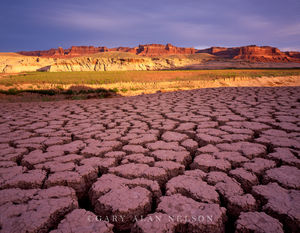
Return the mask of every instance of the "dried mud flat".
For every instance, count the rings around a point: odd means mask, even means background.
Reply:
[[[194,232],[300,232],[300,87],[240,88],[220,88],[164,93],[124,98],[85,101],[0,104],[0,232]]]

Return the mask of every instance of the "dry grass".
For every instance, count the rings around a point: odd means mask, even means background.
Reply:
[[[143,93],[153,93],[157,91],[166,91],[185,90],[210,87],[233,86],[296,86],[300,85],[300,69],[284,69],[252,70],[218,70],[160,71],[126,71],[92,72],[61,72],[57,73],[39,72],[27,73],[18,75],[4,76],[0,78],[0,89],[5,90],[13,89],[22,90],[34,90],[63,89],[65,90],[74,85],[83,85],[95,88],[113,89],[123,95],[135,95]]]
[[[107,84],[123,82],[154,82],[177,81],[197,81],[223,79],[241,77],[258,77],[295,76],[300,75],[300,69],[243,69],[239,70],[194,70],[160,71],[111,71],[89,72],[34,72],[17,75],[11,75],[0,78],[0,85],[9,86],[20,84],[70,84]]]
[[[185,90],[197,89],[202,88],[225,87],[254,86],[265,86],[269,87],[278,86],[300,86],[300,76],[292,76],[286,77],[259,77],[251,78],[247,77],[235,78],[227,78],[215,80],[211,80],[179,81],[175,81],[171,82],[167,81],[161,82],[125,82],[106,84],[85,84],[85,86],[93,88],[99,88],[110,89],[124,96],[130,96],[142,94],[147,94],[154,93],[158,91],[166,92],[170,91]],[[54,90],[52,89],[66,90],[73,86],[78,84],[64,84],[60,85],[54,84],[46,84],[38,85],[26,84],[22,84],[14,87],[5,87],[2,89],[9,90],[31,90],[29,89],[38,90]]]

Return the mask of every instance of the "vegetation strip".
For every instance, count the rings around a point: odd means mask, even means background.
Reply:
[[[16,75],[0,77],[0,85],[7,86],[13,86],[19,84],[35,84],[39,85],[46,84],[55,84],[59,85],[70,84],[84,85],[85,84],[96,85],[117,83],[124,82],[150,82],[179,81],[214,80],[227,78],[248,77],[266,77],[289,76],[296,76],[300,75],[300,69],[233,69],[229,69],[225,70],[187,70],[165,71],[113,71],[91,72],[32,72]]]

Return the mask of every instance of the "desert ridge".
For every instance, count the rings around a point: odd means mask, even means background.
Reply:
[[[300,52],[282,52],[278,48],[267,46],[258,46],[252,45],[248,46],[227,48],[223,47],[213,47],[201,50],[193,48],[189,48],[177,47],[170,44],[163,45],[159,44],[145,44],[134,48],[126,47],[108,48],[104,46],[97,47],[91,46],[73,46],[68,49],[59,48],[39,51],[23,51],[16,53],[0,53],[0,73],[14,73],[39,71],[58,72],[87,71],[111,71],[152,70],[198,69],[218,69],[235,68],[239,69],[260,68],[300,68]]]
[[[182,55],[201,53],[207,53],[222,58],[239,59],[258,62],[300,62],[300,52],[289,51],[287,52],[282,52],[277,48],[269,46],[259,46],[253,45],[238,47],[227,48],[225,47],[213,47],[205,49],[201,49],[178,47],[168,44],[164,45],[160,44],[147,44],[145,45],[140,45],[134,48],[126,47],[108,48],[104,46],[97,47],[91,46],[73,46],[68,49],[59,48],[39,51],[22,51],[18,54],[29,56],[50,57],[62,58],[69,57],[74,57],[105,52],[123,52],[130,53],[142,56],[149,56],[151,57],[156,56],[173,55],[184,54]]]
[[[71,57],[84,56],[85,55],[106,52],[123,52],[130,53],[143,56],[159,56],[163,55],[186,54],[195,54],[197,50],[193,48],[183,48],[174,46],[170,44],[163,45],[159,44],[148,44],[144,45],[140,45],[134,48],[126,47],[108,48],[104,46],[97,47],[91,46],[73,46],[68,49],[63,49],[61,46],[56,49],[52,49],[39,51],[22,51],[18,54],[29,56],[51,57],[62,58],[67,57]]]

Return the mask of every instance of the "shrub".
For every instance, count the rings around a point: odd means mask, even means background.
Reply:
[[[10,88],[9,90],[8,88],[7,94],[11,95],[15,95],[19,93],[18,89],[14,88]]]
[[[112,88],[114,89],[111,89],[109,90],[115,93],[119,92],[118,88]]]
[[[127,92],[129,90],[127,88],[123,88],[119,91],[123,92]]]
[[[23,92],[35,93],[37,94],[48,95],[52,96],[58,93],[54,90],[52,89],[48,89],[50,90],[26,90]]]

